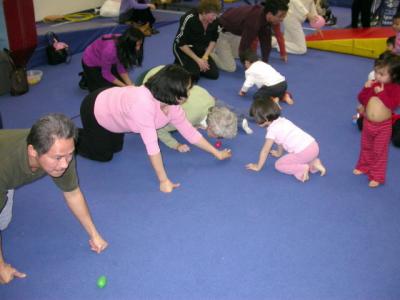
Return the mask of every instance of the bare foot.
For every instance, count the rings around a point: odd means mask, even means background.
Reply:
[[[355,175],[361,175],[364,173],[360,171],[361,170],[355,169],[353,171],[354,176]]]
[[[316,159],[313,164],[313,168],[314,168],[320,172],[320,176],[324,176],[326,173],[326,169],[320,160],[321,159]]]
[[[372,180],[371,180],[368,185],[370,186],[368,187],[375,188],[377,187],[381,184],[379,182]]]
[[[308,180],[309,180],[309,170],[307,169],[304,173],[302,179],[301,180],[303,183]]]
[[[276,103],[280,110],[281,108],[282,110],[282,108],[279,103],[279,98],[277,97],[272,97],[272,100]]]
[[[283,96],[283,101],[285,101],[288,105],[292,105],[294,104],[294,100],[292,98],[290,93],[285,93],[284,98]]]
[[[284,101],[289,105],[293,105],[294,104],[294,100],[290,98],[285,98]]]

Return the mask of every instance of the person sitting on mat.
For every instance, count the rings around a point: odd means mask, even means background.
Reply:
[[[143,33],[147,35],[157,34],[160,32],[154,28],[155,18],[153,15],[152,10],[155,10],[156,8],[155,4],[150,3],[146,0],[122,0],[121,3],[119,17],[119,24],[131,24],[141,29]]]
[[[286,17],[283,21],[284,31],[284,36],[286,51],[292,54],[305,54],[307,51],[307,47],[305,34],[302,25],[307,18],[310,23],[317,21],[319,16],[317,12],[316,6],[314,0],[290,0],[289,5],[289,9]],[[274,46],[277,46],[277,42],[273,41]]]
[[[216,18],[222,8],[219,0],[201,0],[197,8],[189,11],[181,17],[178,30],[173,43],[173,53],[175,57],[175,63],[182,66],[191,73],[193,83],[197,82],[201,76],[211,79],[217,79],[219,76],[219,71],[214,61],[209,55],[214,49],[218,36],[218,23]]]
[[[240,59],[246,70],[245,73],[245,80],[239,93],[240,96],[244,96],[253,85],[257,85],[258,91],[255,93],[254,98],[263,97],[267,99],[271,97],[276,98],[289,104],[291,106],[294,102],[289,92],[287,92],[287,82],[285,78],[270,65],[260,60],[256,53],[248,49],[240,55]]]
[[[128,86],[133,84],[128,73],[133,66],[140,66],[143,59],[143,46],[145,37],[141,31],[133,27],[129,27],[122,35],[112,34],[104,35],[89,45],[84,51],[82,59],[83,75],[80,84],[81,87],[87,86],[90,93],[100,88],[118,86]]]
[[[10,283],[14,278],[23,278],[27,276],[5,262],[2,254],[1,239],[1,231],[5,230],[11,221],[14,195],[14,189],[48,175],[62,192],[68,207],[86,231],[90,238],[89,242],[91,250],[98,253],[102,252],[108,244],[97,231],[93,222],[84,197],[79,187],[74,155],[75,143],[77,132],[75,125],[69,118],[60,114],[50,114],[41,118],[29,129],[0,130],[0,239],[0,284]]]
[[[187,119],[181,105],[187,100],[188,91],[191,87],[191,75],[179,65],[167,65],[154,75],[142,86],[117,87],[96,91],[88,95],[82,102],[80,112],[83,127],[80,131],[77,150],[78,154],[90,159],[104,162],[112,160],[114,153],[122,150],[124,139],[124,133],[132,132],[140,134],[147,151],[151,163],[159,180],[160,191],[168,193],[180,185],[170,181],[165,170],[158,142],[156,130],[165,126],[170,123],[182,134],[184,138],[201,149],[212,154],[220,161],[231,157],[231,151],[227,149],[219,151],[210,144]]]
[[[205,89],[198,85],[194,85],[189,91],[188,99],[181,105],[189,122],[195,127],[204,129],[211,138],[224,138],[231,139],[236,136],[238,127],[241,127],[248,135],[253,132],[249,126],[244,113],[238,113],[237,109],[233,108],[219,100],[217,100]],[[160,141],[170,148],[182,152],[190,151],[190,147],[185,144],[180,143],[170,134],[177,129],[171,124],[157,130],[157,134]],[[146,82],[155,74],[165,66],[160,65],[144,72],[139,78],[143,79],[136,83],[139,85]]]

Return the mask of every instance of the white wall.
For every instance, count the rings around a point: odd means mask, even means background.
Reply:
[[[104,2],[106,0],[33,0],[35,12],[35,21],[41,21],[45,16],[52,15],[63,15],[78,12],[84,10],[91,9],[96,7],[100,7]]]

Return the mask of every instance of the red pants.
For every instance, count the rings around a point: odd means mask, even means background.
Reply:
[[[391,119],[381,122],[372,122],[364,118],[361,139],[361,147],[360,154],[356,169],[367,175],[368,175],[369,181],[373,180],[383,184],[385,181],[388,153],[388,149],[392,132],[392,124]]]

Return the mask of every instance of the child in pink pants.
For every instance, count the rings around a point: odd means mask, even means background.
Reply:
[[[319,153],[319,147],[314,138],[295,125],[290,121],[280,116],[281,111],[279,105],[272,99],[256,99],[251,106],[250,113],[260,127],[267,127],[266,140],[263,147],[260,152],[258,163],[251,163],[246,165],[246,168],[253,171],[260,171],[264,165],[269,154],[281,158],[276,161],[275,168],[279,171],[283,173],[295,176],[299,181],[306,182],[309,178],[309,173],[320,172],[321,176],[325,175],[326,170],[321,161],[318,157]],[[275,150],[271,150],[274,143],[278,146]],[[284,149],[288,153],[282,157]]]

